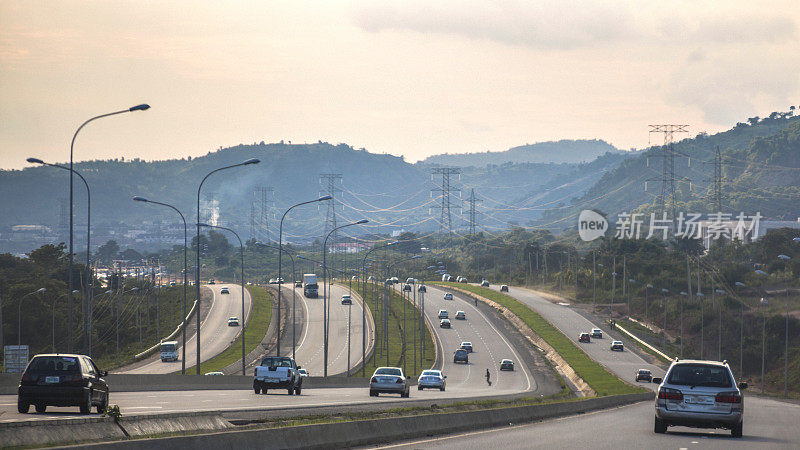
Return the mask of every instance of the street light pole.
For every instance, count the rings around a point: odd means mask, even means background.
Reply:
[[[69,186],[69,244],[68,269],[68,351],[72,351],[73,338],[72,335],[72,302],[73,280],[73,265],[74,245],[73,238],[74,222],[73,211],[74,207],[73,198],[73,174],[75,174],[73,161],[74,153],[74,144],[78,134],[84,126],[93,121],[102,118],[119,114],[136,111],[145,111],[151,107],[146,104],[141,104],[126,109],[96,116],[89,119],[82,123],[75,132],[71,141],[70,148],[70,160],[68,169],[70,173]],[[87,272],[90,267],[87,266]]]
[[[90,253],[91,207],[91,192],[87,181],[78,171],[62,165],[47,163],[40,159],[36,158],[27,158],[27,162],[43,165],[70,171],[79,177],[83,182],[87,191],[87,236],[86,259],[86,291],[84,299],[84,327],[83,338],[84,348],[91,357],[91,301],[92,293],[91,284],[92,278],[91,274]],[[74,290],[73,294],[78,291]]]
[[[41,288],[33,292],[27,294],[20,298],[18,305],[18,346],[22,345],[21,344],[21,306],[24,299],[34,294],[42,293],[46,292],[47,288]]]
[[[238,233],[231,229],[226,227],[207,224],[203,223],[198,224],[202,227],[214,228],[228,231],[234,235],[239,242],[240,246],[241,270],[240,274],[241,290],[241,339],[242,345],[241,349],[242,357],[242,376],[245,376],[246,366],[245,357],[246,359],[245,329],[246,331],[245,308],[245,294],[244,296],[245,289],[244,266],[243,245]]]
[[[282,255],[283,251],[282,246],[282,231],[284,219],[290,211],[296,207],[312,203],[329,200],[333,197],[328,195],[312,200],[298,203],[288,208],[284,213],[281,218],[279,226],[279,241],[278,245],[279,249],[278,256],[278,308],[277,312],[278,314],[278,326],[276,350],[276,355],[280,357],[281,343],[281,293],[282,263]]]
[[[257,240],[256,245],[262,246],[286,253],[290,258],[292,265],[292,341],[292,359],[295,359],[296,339],[296,288],[294,287],[294,283],[297,278],[295,268],[295,260],[291,253],[286,250],[279,247],[267,244]],[[280,283],[278,289],[281,289]]]
[[[327,241],[331,234],[338,230],[346,227],[368,223],[368,220],[363,219],[356,222],[345,224],[334,228],[327,234],[323,244],[323,316],[324,340],[323,344],[324,362],[324,377],[327,377],[328,357],[329,324],[328,322],[330,313],[329,310],[329,303],[327,297],[327,278],[328,268],[326,263]]]
[[[196,319],[196,374],[200,374],[201,355],[200,322],[200,306],[201,302],[200,283],[200,249],[200,226],[201,222],[200,215],[200,199],[201,189],[205,181],[213,174],[220,171],[246,165],[256,164],[260,163],[260,159],[252,158],[240,163],[219,168],[210,172],[203,178],[198,187],[197,194],[196,246],[196,277],[195,281],[197,302]]]
[[[135,201],[150,203],[167,207],[178,213],[182,220],[184,225],[184,266],[183,273],[184,277],[183,286],[183,317],[181,323],[183,323],[182,340],[182,361],[181,374],[184,375],[186,367],[186,323],[188,311],[188,302],[187,298],[188,282],[187,258],[188,240],[188,229],[186,220],[183,214],[175,207],[169,204],[151,200],[138,196],[133,197],[134,202]],[[199,298],[198,300],[198,309],[199,307]]]

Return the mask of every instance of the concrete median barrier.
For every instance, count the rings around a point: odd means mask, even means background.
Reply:
[[[227,430],[211,433],[186,436],[174,436],[161,438],[125,440],[100,444],[107,447],[133,449],[224,448],[294,448],[317,449],[371,445],[396,441],[531,422],[611,408],[653,399],[653,393],[642,393],[586,399],[566,402],[449,413],[437,413],[412,416],[350,421],[275,428]]]

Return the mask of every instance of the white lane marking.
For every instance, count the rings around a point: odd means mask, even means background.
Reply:
[[[122,408],[120,408],[124,410],[135,409],[163,409],[163,407],[159,406],[141,406],[137,407],[133,406],[127,406]]]

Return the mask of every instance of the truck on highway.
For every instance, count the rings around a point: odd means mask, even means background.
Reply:
[[[161,357],[162,362],[174,361],[178,360],[178,341],[162,341],[160,345]]]
[[[300,395],[302,387],[302,376],[298,369],[302,368],[296,364],[292,358],[286,357],[267,356],[263,358],[259,366],[255,367],[253,387],[255,394],[267,394],[268,389],[287,389],[289,395]]]
[[[316,274],[310,273],[304,275],[303,289],[304,296],[308,298],[318,298],[318,289],[317,278]]]

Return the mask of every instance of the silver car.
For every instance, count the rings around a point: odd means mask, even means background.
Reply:
[[[446,376],[444,376],[440,370],[424,370],[420,375],[417,382],[418,390],[422,390],[425,388],[437,388],[441,391],[445,391],[446,387]]]
[[[379,367],[374,373],[370,380],[370,396],[377,396],[381,393],[394,393],[399,394],[404,398],[408,398],[410,394],[410,387],[408,379],[405,377],[402,369],[397,367]]]
[[[664,378],[653,378],[652,382],[660,384],[655,402],[654,433],[666,433],[668,426],[682,426],[698,428],[729,428],[733,437],[742,437],[744,399],[741,390],[748,388],[746,383],[737,384],[727,362],[696,360],[676,360],[670,366]]]

